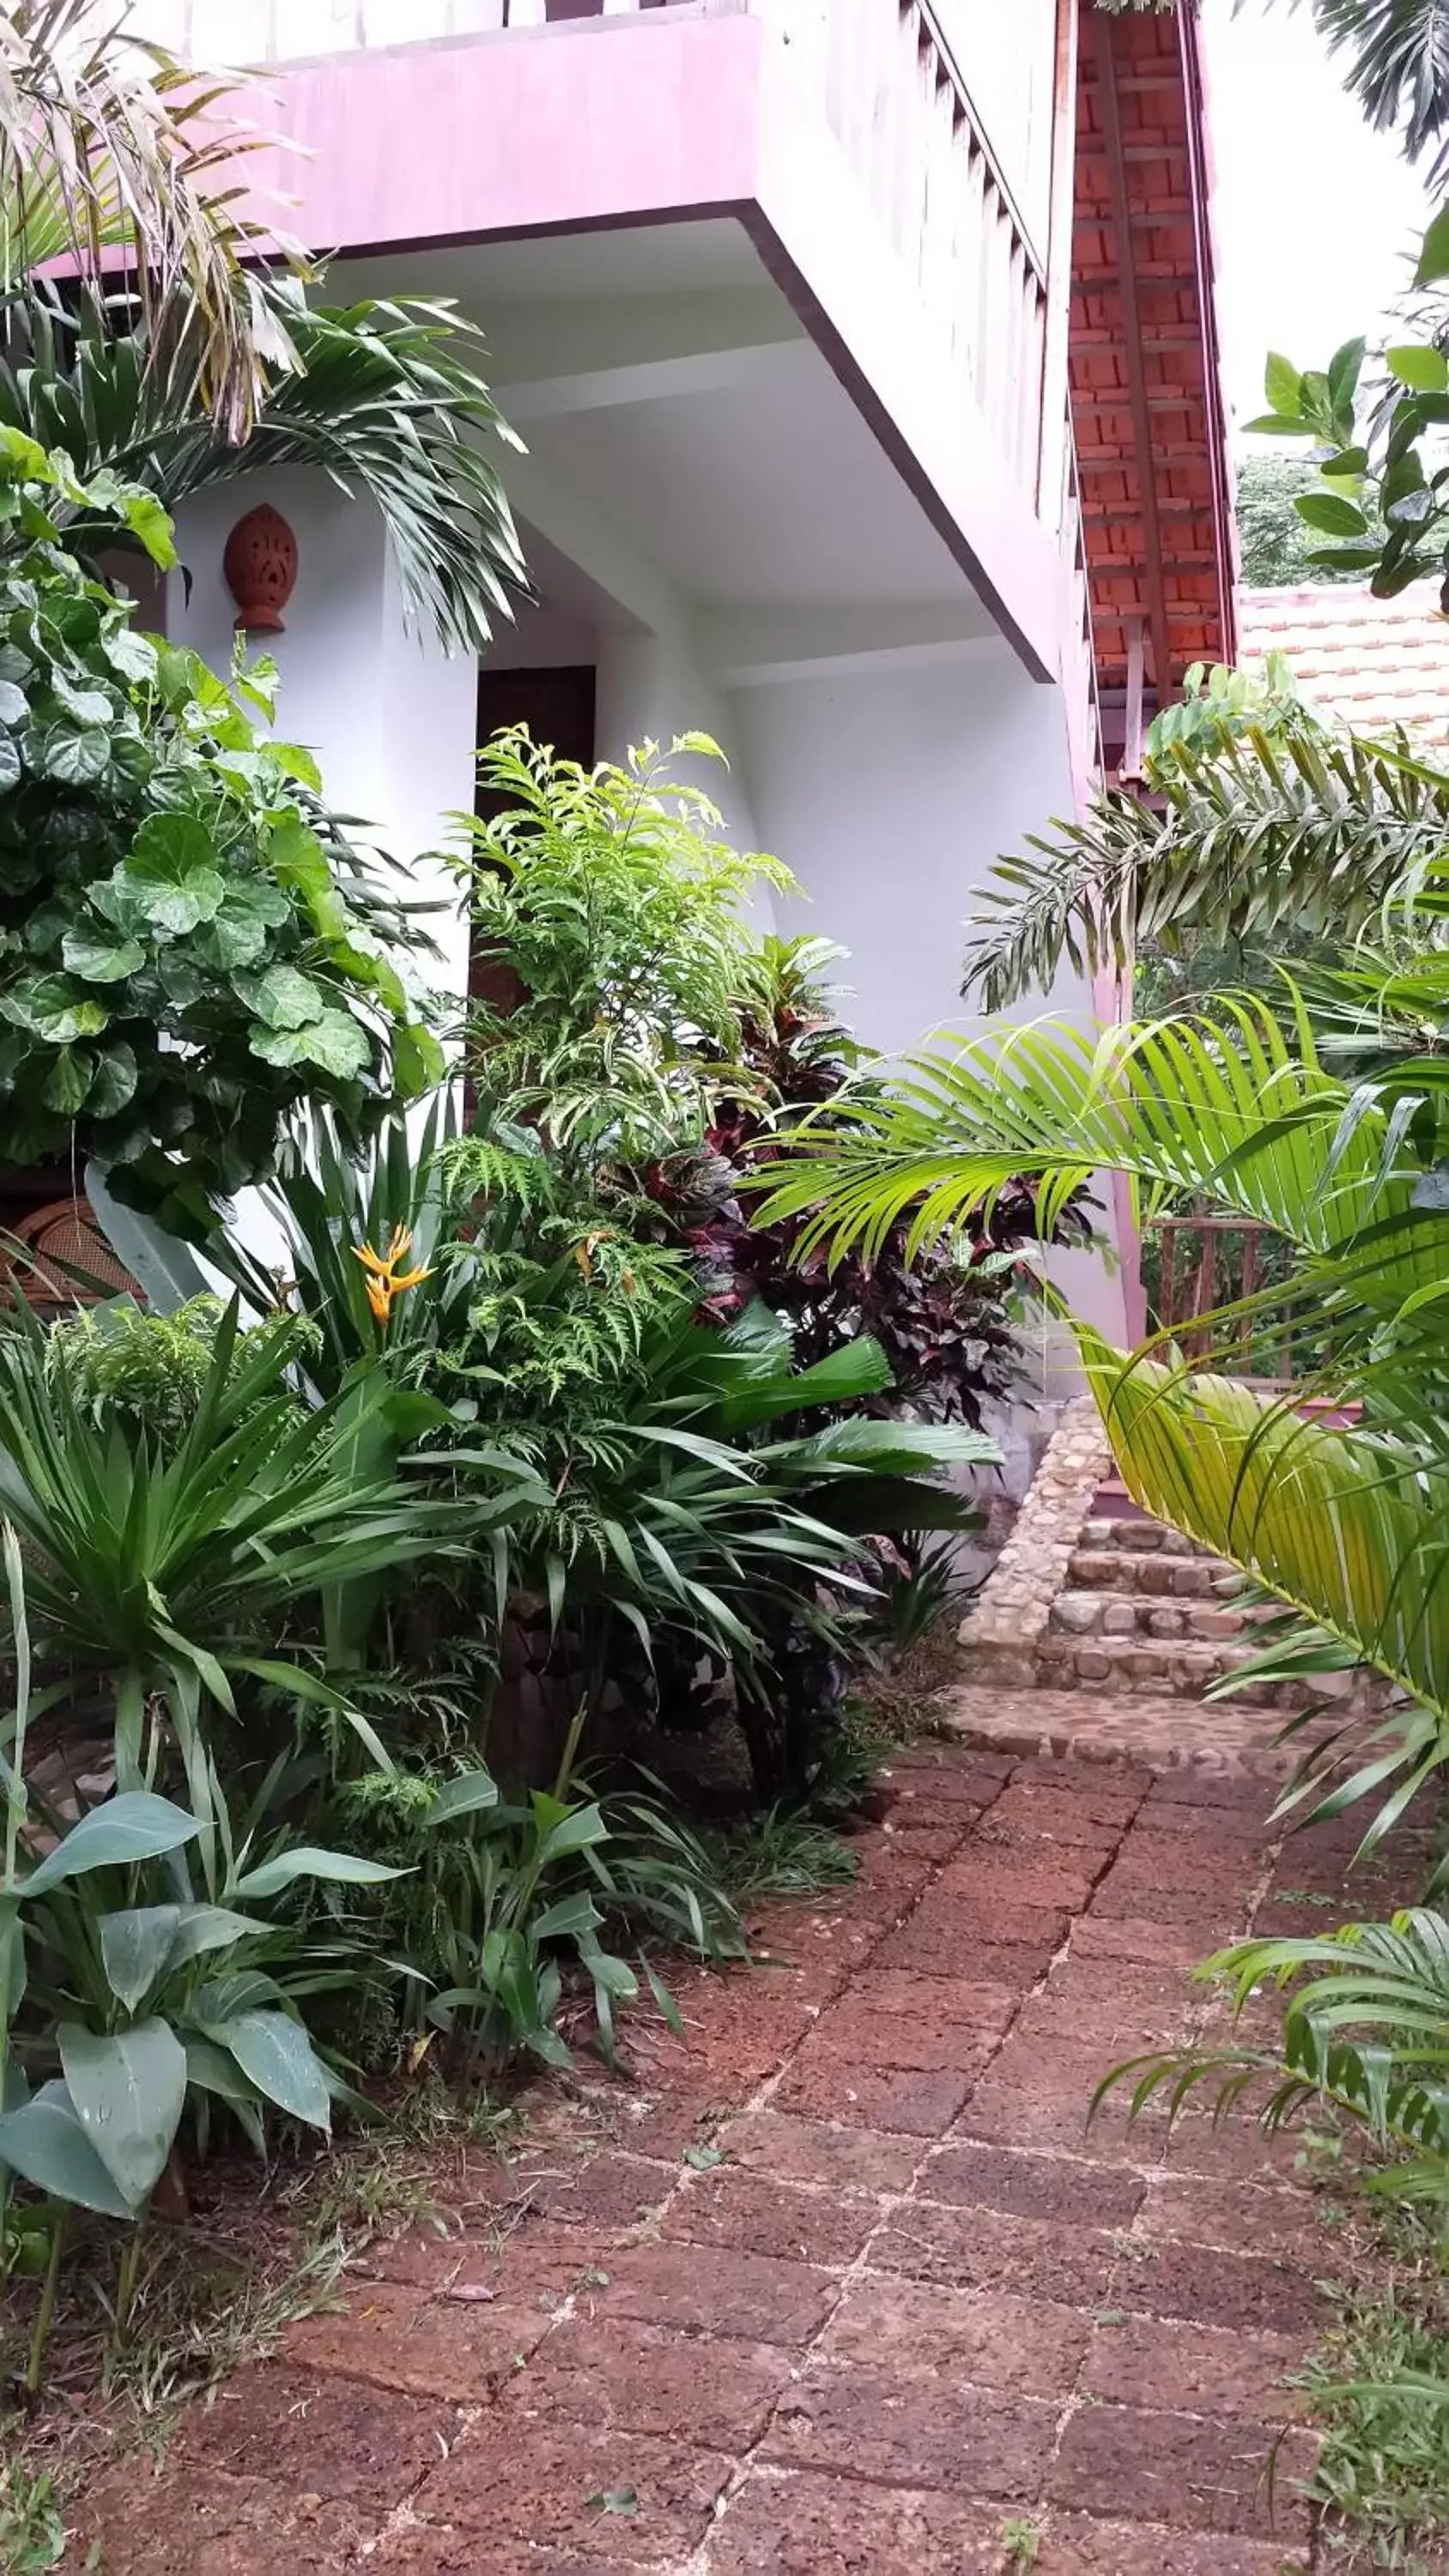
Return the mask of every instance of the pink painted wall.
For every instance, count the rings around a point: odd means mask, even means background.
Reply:
[[[318,250],[374,248],[572,227],[742,204],[755,195],[758,88],[764,28],[755,16],[668,20],[653,15],[465,41],[332,56],[277,74],[267,87],[278,103],[275,123],[310,159],[279,149],[250,164],[258,193],[297,201],[277,218]]]

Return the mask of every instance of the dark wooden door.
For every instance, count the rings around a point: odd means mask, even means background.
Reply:
[[[482,746],[500,729],[525,723],[536,743],[551,745],[558,756],[592,767],[595,757],[596,672],[592,665],[479,671],[477,740]],[[470,961],[469,993],[486,994],[495,1005],[511,1008],[516,996],[500,983],[500,961],[481,948],[475,938]],[[475,793],[475,811],[485,821],[505,806],[507,800],[485,789],[480,780]]]

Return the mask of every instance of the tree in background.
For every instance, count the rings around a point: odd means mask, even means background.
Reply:
[[[1350,577],[1324,562],[1315,550],[1313,537],[1294,504],[1317,487],[1316,469],[1300,457],[1266,453],[1247,456],[1239,466],[1236,487],[1236,512],[1241,554],[1241,580],[1246,587],[1278,588],[1324,584]]]

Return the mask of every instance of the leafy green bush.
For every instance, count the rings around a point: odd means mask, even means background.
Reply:
[[[351,1121],[393,1090],[405,1095],[437,1080],[442,1058],[391,958],[405,925],[396,906],[383,902],[321,806],[311,757],[261,732],[273,714],[271,674],[260,666],[223,685],[195,655],[136,633],[125,605],[60,548],[52,495],[88,502],[93,543],[123,523],[163,562],[174,560],[165,513],[107,476],[81,488],[67,462],[0,426],[0,1087],[8,1159],[20,1165],[73,1152],[104,1164],[112,1191],[193,1236],[211,1223],[211,1205],[269,1169],[283,1120],[305,1098],[330,1098]]]
[[[342,1791],[338,1808],[349,1829],[405,1860],[411,1875],[379,1903],[379,1940],[404,1947],[420,1978],[412,1989],[414,2022],[443,2037],[453,2065],[466,2071],[493,2070],[521,2050],[549,2065],[568,2065],[573,2054],[559,2024],[573,1987],[587,2006],[591,2038],[609,2063],[615,2062],[615,2005],[636,2000],[643,1979],[666,2018],[675,2019],[670,1997],[641,1947],[638,1971],[606,1941],[664,1942],[715,1962],[747,1956],[742,1925],[704,1845],[679,1821],[641,1793],[569,1794],[568,1767],[581,1728],[575,1726],[554,1788],[505,1805],[485,1772],[434,1777],[371,1774]]]
[[[46,1340],[46,1367],[62,1379],[80,1410],[100,1429],[117,1426],[126,1438],[174,1448],[193,1421],[206,1389],[224,1310],[220,1299],[205,1294],[164,1315],[140,1308],[125,1296],[75,1311],[52,1324]],[[251,1329],[238,1344],[235,1365],[252,1360],[270,1337],[285,1335],[288,1364],[311,1354],[311,1339],[274,1315]]]

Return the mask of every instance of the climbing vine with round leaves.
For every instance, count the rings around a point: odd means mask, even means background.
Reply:
[[[275,675],[262,663],[220,680],[192,653],[135,631],[127,603],[90,576],[78,551],[123,528],[161,564],[173,561],[169,523],[153,499],[108,476],[81,486],[67,463],[12,431],[0,431],[0,1159],[18,1167],[61,1156],[100,1162],[114,1194],[187,1234],[205,1230],[212,1204],[267,1173],[287,1117],[305,1100],[327,1101],[351,1131],[438,1080],[442,1058],[410,974],[408,914],[382,892],[326,810],[310,755],[268,736]]]

